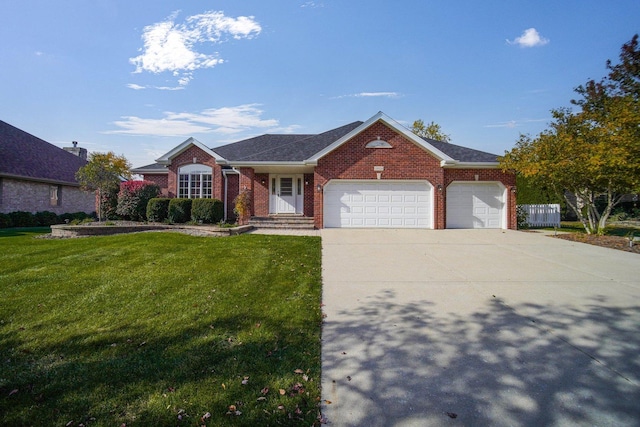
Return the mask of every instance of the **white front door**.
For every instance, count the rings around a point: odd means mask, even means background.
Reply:
[[[285,213],[296,214],[296,195],[297,193],[295,176],[278,176],[276,179],[276,202],[276,213]]]

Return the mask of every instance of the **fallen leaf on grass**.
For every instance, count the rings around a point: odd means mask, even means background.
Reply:
[[[281,395],[285,395],[286,393],[287,392],[283,389],[279,389],[280,396]]]
[[[262,396],[260,397],[259,398],[258,396],[257,401],[265,401],[266,399],[266,397]]]
[[[249,381],[249,377],[247,376],[245,376],[241,383],[243,385],[247,385]]]
[[[261,391],[262,394],[265,395],[269,392],[269,388],[268,387],[264,387]]]
[[[298,374],[302,374],[305,372],[301,369],[297,369],[293,371],[295,372],[294,373]]]
[[[19,392],[19,389],[14,389],[7,395],[10,396],[11,396]]]

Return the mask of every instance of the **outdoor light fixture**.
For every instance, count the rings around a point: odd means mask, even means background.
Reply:
[[[307,180],[305,180],[305,185],[308,186],[309,185],[309,181]]]
[[[443,189],[443,186],[440,184],[437,185],[437,189],[440,193]]]
[[[262,179],[261,182],[262,185],[264,185],[266,181],[264,180],[266,179]]]
[[[515,186],[511,188],[511,191],[514,195],[516,192],[517,191]]]
[[[317,192],[321,192],[322,190],[322,188],[320,184],[318,184],[317,187]]]

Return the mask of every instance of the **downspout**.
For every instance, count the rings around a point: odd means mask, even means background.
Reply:
[[[228,180],[227,173],[229,172],[233,172],[234,174],[238,174],[239,172],[234,168],[230,169],[222,169],[224,180],[224,201],[223,199],[224,213],[223,218],[225,222],[226,222],[228,218],[227,214],[228,200]]]

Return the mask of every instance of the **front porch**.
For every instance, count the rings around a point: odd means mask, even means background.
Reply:
[[[255,216],[251,218],[247,224],[257,229],[277,229],[300,230],[314,230],[314,217],[307,217],[300,215],[276,214],[278,215],[261,216],[263,217]]]

